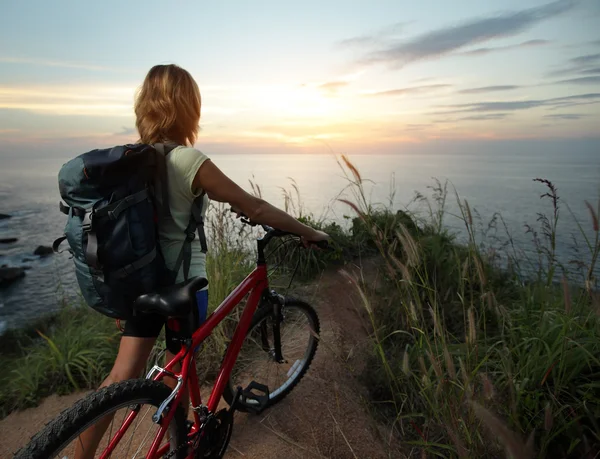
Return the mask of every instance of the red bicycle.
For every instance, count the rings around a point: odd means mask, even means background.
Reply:
[[[25,448],[16,453],[16,457],[29,459],[72,458],[80,435],[96,423],[111,421],[93,457],[203,459],[222,458],[231,438],[234,411],[258,413],[283,399],[304,376],[317,350],[320,328],[317,314],[309,304],[299,300],[285,297],[269,289],[265,249],[271,240],[292,234],[262,225],[267,234],[257,240],[257,266],[227,297],[221,304],[191,336],[183,336],[180,352],[163,368],[155,364],[145,379],[129,380],[113,384],[89,395],[62,413],[37,434]],[[207,403],[201,401],[194,351],[249,293],[249,296],[226,352]],[[160,313],[169,317],[170,322],[186,316],[195,304],[195,292],[207,285],[207,279],[197,278],[164,291],[139,297],[133,306],[137,313]],[[186,419],[181,403],[187,387],[193,421]],[[177,380],[176,386],[173,390],[160,382],[167,375]],[[222,396],[230,407],[217,410]],[[328,242],[322,241],[316,245],[324,249]],[[181,363],[181,372],[173,371]]]

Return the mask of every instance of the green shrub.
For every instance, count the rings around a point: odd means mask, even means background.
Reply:
[[[499,457],[504,451],[514,457],[581,457],[600,448],[600,313],[594,265],[600,248],[597,215],[590,205],[594,234],[592,238],[584,236],[591,260],[585,267],[584,283],[569,282],[568,271],[556,261],[556,223],[560,215],[555,187],[546,180],[537,180],[549,188],[543,196],[552,201],[551,217],[539,217],[536,244],[540,265],[531,277],[524,277],[520,269],[500,269],[497,255],[479,242],[472,211],[467,202],[457,200],[468,236],[467,242],[460,245],[444,226],[447,185],[435,182],[427,221],[419,221],[420,231],[404,220],[396,231],[390,214],[383,217],[366,202],[359,174],[353,172],[356,200],[349,203],[357,213],[361,238],[377,250],[385,268],[384,284],[377,288],[367,285],[348,275],[360,291],[373,328],[371,356],[363,375],[378,414],[386,421],[408,451],[419,451],[439,457]],[[504,255],[511,267],[519,266],[518,253]],[[563,275],[563,285],[555,283],[560,271]]]
[[[44,332],[39,331],[39,340],[30,340],[17,352],[2,357],[3,371],[0,377],[0,412],[3,416],[12,410],[34,405],[42,398],[53,393],[65,394],[74,390],[95,388],[105,378],[113,364],[117,352],[119,333],[114,321],[103,316],[87,307],[67,306],[52,320],[52,325]]]

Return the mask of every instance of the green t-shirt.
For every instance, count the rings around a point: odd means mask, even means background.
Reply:
[[[178,146],[166,156],[169,202],[172,218],[165,221],[159,221],[158,227],[160,245],[168,268],[173,269],[185,239],[185,231],[190,219],[192,203],[201,193],[202,189],[192,189],[195,176],[201,165],[209,158],[201,152],[191,147]],[[189,278],[199,276],[206,277],[206,258],[196,237],[191,244],[192,254],[189,274]],[[205,216],[209,201],[205,194],[203,202],[202,212]],[[177,282],[183,282],[183,264],[177,276]]]

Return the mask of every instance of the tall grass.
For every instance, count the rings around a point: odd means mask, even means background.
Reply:
[[[93,389],[104,379],[116,356],[118,341],[118,332],[113,321],[85,307],[73,306],[66,306],[52,320],[52,324],[42,331],[38,328],[35,339],[31,336],[21,335],[19,342],[20,348],[2,356],[0,362],[3,370],[0,374],[0,417],[15,409],[35,405],[41,398],[54,393],[65,394],[74,390]]]
[[[392,432],[403,440],[407,455],[429,454],[438,457],[501,457],[504,451],[511,457],[587,457],[600,449],[600,311],[598,307],[597,280],[594,275],[599,247],[597,212],[588,205],[594,238],[589,240],[580,224],[589,252],[585,284],[570,282],[568,270],[556,260],[556,235],[560,206],[556,188],[546,180],[538,180],[547,190],[542,196],[551,201],[551,215],[538,214],[538,229],[530,225],[539,258],[539,268],[531,278],[521,276],[512,241],[505,245],[509,268],[500,269],[497,254],[484,250],[477,242],[473,209],[456,195],[461,219],[468,237],[467,244],[458,244],[444,223],[449,195],[447,185],[436,181],[431,198],[427,200],[428,216],[419,222],[407,214],[374,209],[367,202],[360,173],[344,158],[357,199],[343,201],[355,211],[383,260],[386,283],[378,290],[345,273],[360,292],[373,329],[373,353],[365,377],[379,415],[390,421]],[[562,270],[563,284],[555,283],[557,270]]]

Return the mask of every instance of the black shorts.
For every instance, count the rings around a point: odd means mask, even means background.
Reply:
[[[179,326],[179,330],[175,331],[168,326],[166,317],[158,314],[146,314],[135,316],[125,322],[123,336],[143,338],[157,338],[165,325],[165,335],[166,347],[171,353],[176,354],[181,348],[182,341],[191,337],[192,333],[200,326],[197,312],[194,308],[187,319],[177,319]]]

